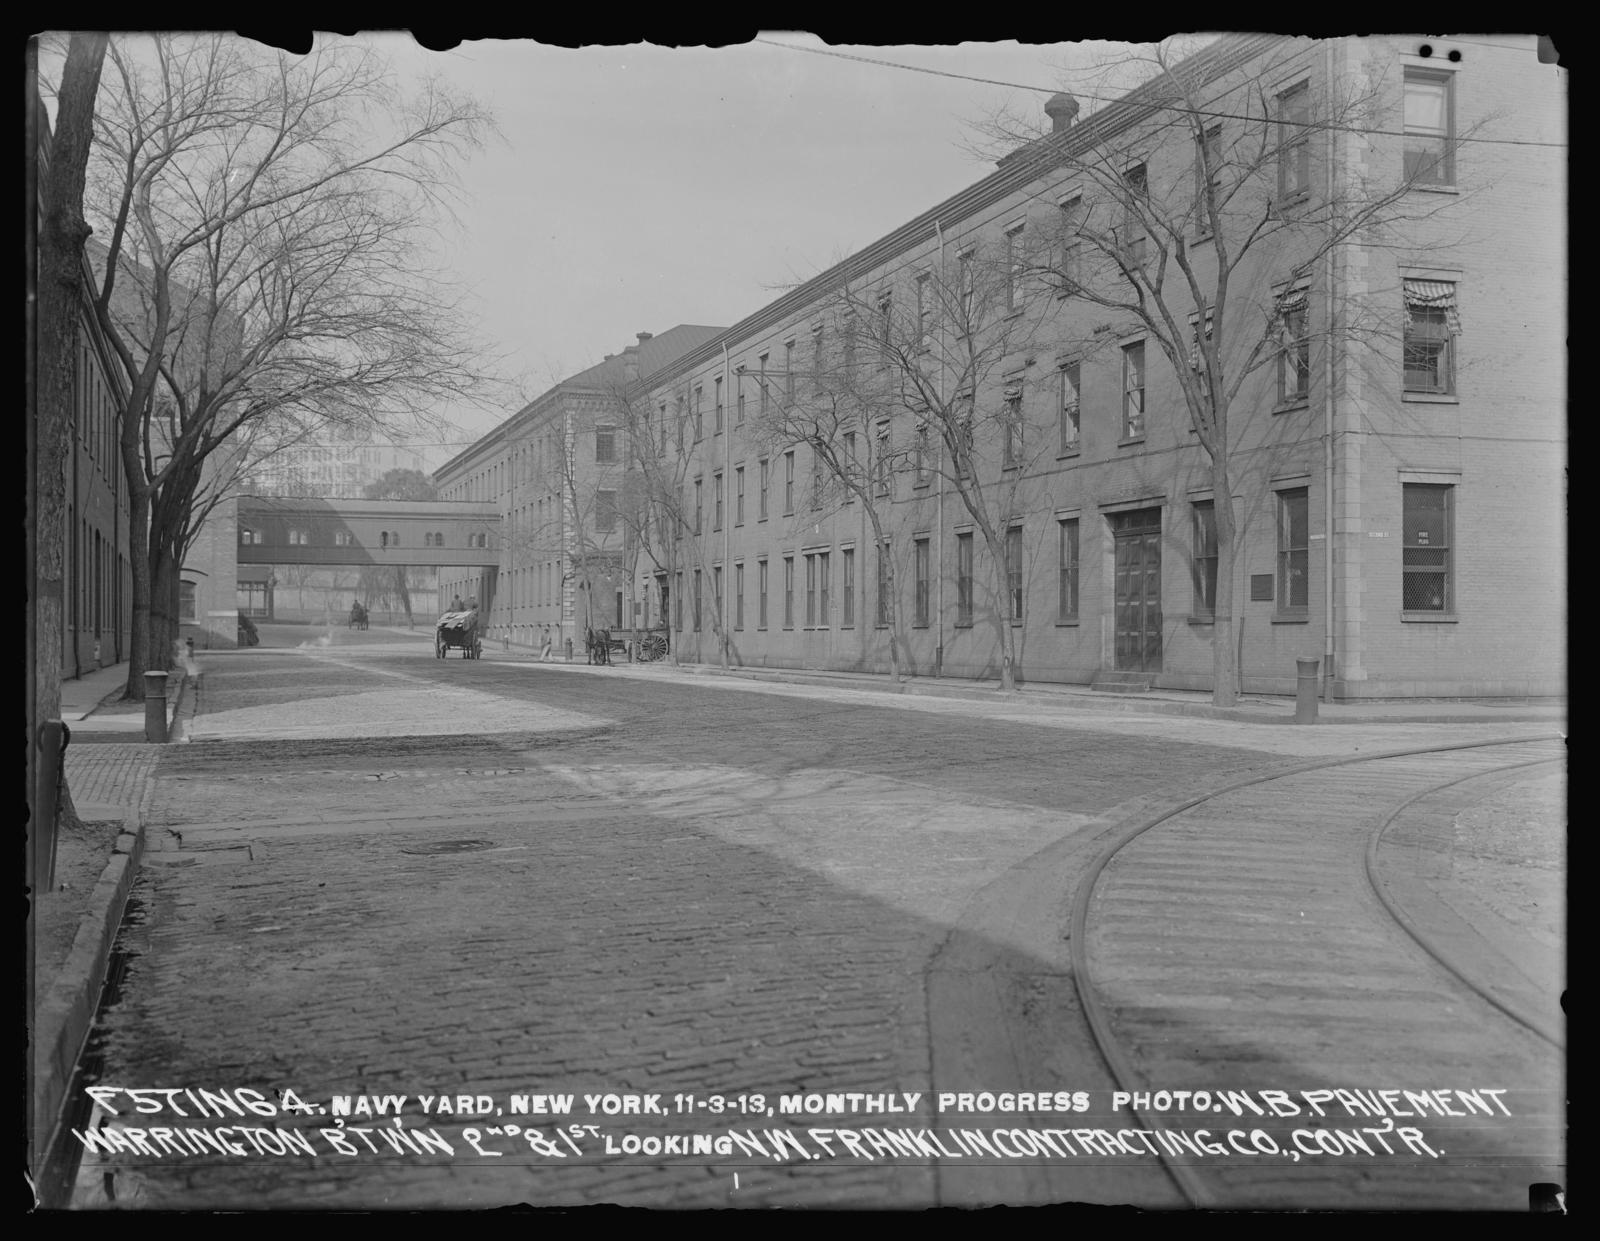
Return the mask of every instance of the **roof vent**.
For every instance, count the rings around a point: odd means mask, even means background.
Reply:
[[[638,340],[641,344],[653,338],[653,333],[647,332],[640,332],[636,334]]]
[[[1080,109],[1078,101],[1071,95],[1064,93],[1056,93],[1046,103],[1043,108],[1052,121],[1052,132],[1059,133],[1068,129],[1074,122]]]

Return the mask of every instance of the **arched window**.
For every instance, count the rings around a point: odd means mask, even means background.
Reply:
[[[442,547],[445,545],[444,540],[444,536],[442,532],[436,532],[434,535],[434,545],[437,547]]]
[[[433,544],[433,535],[430,533],[425,533],[425,546],[430,548]]]
[[[389,536],[387,532],[380,532],[380,547],[388,547]]]

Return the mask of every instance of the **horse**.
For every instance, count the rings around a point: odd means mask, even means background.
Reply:
[[[586,628],[585,645],[588,662],[592,665],[610,665],[610,631],[603,629]]]

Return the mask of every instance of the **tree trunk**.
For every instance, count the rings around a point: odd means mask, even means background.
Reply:
[[[409,627],[415,628],[412,612],[412,607],[409,593],[407,575],[408,571],[405,566],[395,566],[395,584],[398,595],[404,609]]]
[[[50,148],[48,171],[42,170],[42,224],[37,235],[34,321],[36,345],[34,493],[34,579],[27,584],[33,595],[33,726],[59,717],[66,592],[65,555],[67,468],[73,431],[74,383],[82,277],[82,249],[90,231],[82,216],[85,175],[92,137],[93,110],[108,36],[76,33],[71,38],[57,98],[57,121]],[[37,858],[34,876],[49,881],[58,824],[77,822],[70,791],[63,776],[58,786],[56,823],[29,825],[35,848],[48,854]],[[31,768],[36,779],[58,779],[58,773]],[[28,791],[31,806],[38,790],[37,782]],[[30,762],[37,754],[29,737]]]
[[[148,668],[151,637],[151,579],[149,527],[149,498],[136,463],[124,472],[129,492],[129,563],[131,574],[131,613],[128,676],[124,694],[124,700],[142,701],[144,697],[144,673]]]
[[[1212,461],[1213,506],[1218,550],[1213,631],[1213,705],[1223,707],[1235,706],[1238,698],[1238,674],[1234,633],[1234,598],[1233,585],[1237,530],[1231,499],[1231,476],[1227,454],[1221,451]]]

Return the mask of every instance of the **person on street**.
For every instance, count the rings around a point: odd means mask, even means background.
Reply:
[[[459,612],[463,610],[463,605],[459,593],[453,597],[450,610],[453,612]]]
[[[552,657],[552,641],[549,625],[544,625],[541,632],[541,651],[540,658],[541,662],[549,662]]]

